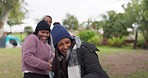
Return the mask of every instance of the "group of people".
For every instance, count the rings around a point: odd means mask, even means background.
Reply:
[[[26,37],[23,44],[22,49],[22,71],[24,75],[24,78],[109,78],[109,77],[100,64],[99,60],[98,59],[98,55],[94,52],[97,51],[99,50],[92,44],[85,42],[81,42],[81,41],[78,36],[73,36],[67,31],[65,27],[60,24],[59,22],[56,22],[52,25],[54,25],[52,29],[50,27],[52,23],[52,19],[50,15],[49,17],[48,15],[44,17],[37,25],[34,32]]]

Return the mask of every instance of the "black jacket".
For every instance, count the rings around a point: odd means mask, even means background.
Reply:
[[[96,51],[100,51],[96,48],[97,47],[92,44],[87,43],[83,43],[81,47],[79,48],[81,49],[78,49],[77,53],[79,60],[79,62],[81,66],[81,74],[82,78],[109,78],[109,77],[103,69],[100,64],[98,59],[98,55],[94,52]]]
[[[109,78],[105,71],[102,68],[100,64],[98,59],[98,55],[94,52],[99,50],[92,44],[88,43],[83,43],[79,49],[77,49],[78,62],[80,63],[81,69],[81,77],[84,78]],[[53,62],[53,70],[55,73],[56,71],[55,76],[54,78],[68,78],[67,69],[67,61],[63,58],[61,61],[56,58],[57,56],[57,54],[55,54],[55,58]],[[57,52],[56,52],[54,53],[59,53]]]

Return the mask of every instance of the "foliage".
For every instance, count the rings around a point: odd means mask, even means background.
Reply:
[[[11,26],[14,25],[23,23],[21,21],[25,18],[25,14],[27,11],[26,7],[25,9],[24,6],[25,5],[27,4],[23,2],[25,1],[23,0],[0,0],[0,39],[2,37],[4,30],[3,32],[4,24],[7,23]]]
[[[143,0],[142,3],[142,12],[143,12],[141,16],[142,16],[142,19],[140,21],[141,25],[140,30],[142,31],[145,42],[146,44],[147,42],[147,45],[144,45],[148,48],[148,9],[147,4],[148,6],[148,1],[147,0]]]
[[[25,1],[23,0],[2,0],[0,1],[1,7],[0,5],[1,11],[0,9],[1,18],[4,18],[2,17],[6,14],[4,13],[10,12],[10,15],[8,17],[8,21],[7,21],[10,26],[17,24],[21,24],[23,22],[21,22],[23,18],[24,20],[25,14],[27,11],[26,7],[25,9],[24,6],[25,5],[27,4],[23,2]]]
[[[93,20],[89,19],[85,22],[84,22],[86,25],[86,29],[91,29],[92,23],[92,21]]]
[[[24,33],[25,31],[28,35],[32,33],[33,31],[32,27],[30,26],[26,26],[24,29]]]
[[[119,37],[117,38],[114,37],[110,39],[109,40],[108,42],[110,46],[122,47],[120,46],[122,46],[125,39],[124,37],[120,38]]]
[[[127,15],[126,18],[130,18],[126,20],[131,21],[133,22],[131,23],[137,23],[139,27],[138,26],[138,31],[139,29],[142,33],[145,41],[145,44],[148,40],[148,25],[147,27],[148,23],[148,9],[147,4],[148,6],[148,1],[146,0],[133,0],[129,3],[128,4],[126,8],[124,6],[125,14]],[[146,45],[147,47],[148,49],[148,44]]]
[[[93,21],[91,25],[94,30],[97,30],[102,28],[102,22],[100,21]]]
[[[91,30],[87,30],[80,32],[78,35],[82,41],[87,41],[91,39],[93,37],[97,35],[97,33]]]
[[[103,38],[119,37],[120,37],[128,35],[127,27],[128,28],[129,27],[128,22],[127,22],[123,13],[117,13],[114,11],[110,11],[108,12],[107,12],[106,16],[104,13],[102,16],[103,19],[102,24],[103,29],[104,33],[103,34]]]
[[[101,46],[102,44],[102,36],[101,35],[99,36],[100,35],[96,35],[94,36],[87,41],[94,44],[94,45]]]
[[[82,41],[89,42],[96,45],[101,45],[102,43],[102,36],[100,35],[96,32],[92,30],[85,30],[81,32],[78,34],[78,35]]]
[[[67,29],[72,30],[77,30],[78,28],[79,23],[77,18],[75,16],[68,13],[67,12],[66,17],[67,18],[63,19],[63,25],[66,26]]]
[[[145,44],[144,46],[145,42],[143,36],[139,34],[139,37],[137,43],[137,47],[141,48],[145,48]]]
[[[115,13],[117,12],[113,11],[112,10],[107,12],[107,14],[102,14],[102,16],[103,20],[101,22],[103,23],[100,23],[102,27],[104,32],[103,34],[103,38],[108,38],[117,37],[121,38],[122,36],[126,36],[130,33],[126,30],[129,28],[132,28],[134,31],[133,32],[135,31],[134,27],[132,25],[135,23],[137,23],[139,27],[138,26],[138,30],[142,32],[146,46],[148,47],[148,44],[146,44],[148,41],[148,25],[147,27],[148,23],[148,9],[147,4],[148,6],[148,1],[146,0],[131,0],[131,2],[130,2],[126,5],[123,4],[122,6],[125,12],[123,13]],[[134,39],[137,40],[137,39],[138,38]]]

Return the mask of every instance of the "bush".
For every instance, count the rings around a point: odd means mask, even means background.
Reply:
[[[78,34],[78,35],[82,41],[90,42],[91,43],[97,45],[101,45],[102,43],[102,36],[100,34],[100,37],[97,33],[97,32],[90,30],[86,30],[81,32]]]
[[[32,27],[31,26],[27,26],[24,28],[24,32],[28,33],[26,34],[28,35],[32,33],[33,31]]]
[[[145,46],[145,40],[141,38],[137,40],[137,46],[140,48],[144,48]]]
[[[102,36],[99,36],[97,35],[88,40],[88,42],[92,43],[99,46],[100,45],[102,45]]]
[[[108,42],[110,46],[121,47],[122,46],[125,39],[124,37],[120,38],[116,38],[114,37],[110,39],[109,40]]]
[[[91,30],[86,30],[81,32],[78,34],[78,35],[82,41],[88,41],[89,40],[96,35],[97,35],[96,32],[95,32]]]

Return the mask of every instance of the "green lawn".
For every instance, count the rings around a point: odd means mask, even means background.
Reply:
[[[12,49],[0,49],[0,78],[22,78],[21,65],[21,49],[19,48],[14,48]]]
[[[121,48],[117,48],[111,47],[113,48],[107,47],[98,47],[100,50],[100,52],[97,52],[99,56],[100,61],[103,67],[108,74],[109,74],[110,78],[147,78],[148,76],[148,50],[136,49],[132,49],[129,47]]]
[[[105,71],[109,74],[110,78],[147,78],[148,76],[148,58],[148,50],[143,50],[137,49],[139,50],[135,50],[128,48],[114,48],[104,47],[100,47],[98,48],[102,51],[101,52],[97,52],[99,55],[99,59],[101,64]],[[23,76],[21,69],[21,48],[13,48],[9,49],[0,48],[0,78],[22,78]]]

